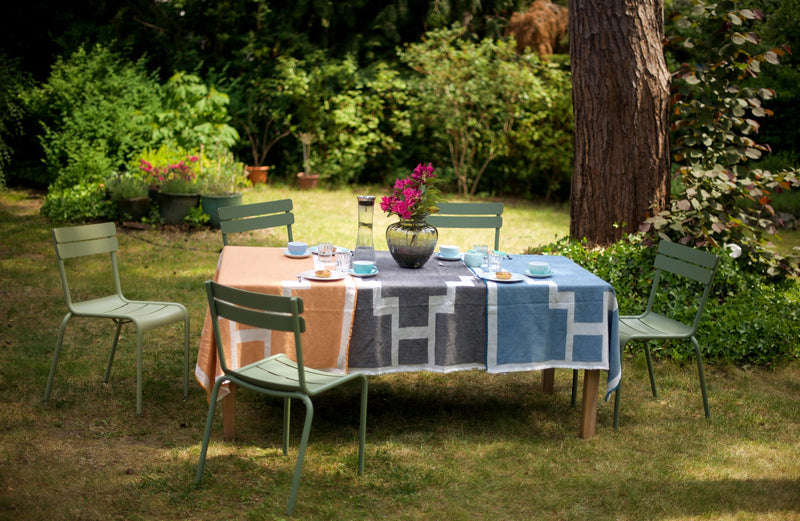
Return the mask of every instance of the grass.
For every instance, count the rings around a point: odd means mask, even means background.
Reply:
[[[620,431],[612,430],[613,404],[599,403],[597,436],[586,441],[577,437],[579,409],[569,408],[570,372],[557,371],[555,396],[540,393],[538,373],[495,375],[474,371],[446,375],[421,373],[371,377],[366,474],[356,477],[356,393],[345,389],[316,400],[316,415],[295,513],[295,519],[598,520],[800,520],[800,364],[744,371],[722,365],[706,367],[712,417],[704,419],[695,369],[662,362],[656,367],[660,396],[652,398],[641,354],[624,359],[625,388]],[[0,194],[0,520],[186,520],[282,520],[296,454],[300,407],[295,407],[293,448],[288,459],[280,451],[280,404],[243,391],[239,397],[237,442],[223,442],[218,414],[202,488],[192,485],[207,407],[204,391],[193,381],[188,401],[181,398],[181,327],[164,327],[146,336],[144,416],[136,416],[132,330],[125,328],[109,385],[100,383],[112,332],[111,324],[80,319],[71,321],[50,402],[41,402],[59,322],[65,309],[49,236],[50,225],[37,215],[41,201],[17,190]],[[221,243],[218,231],[126,230],[120,227],[122,283],[132,297],[181,301],[190,309],[192,342],[196,346],[205,309],[201,282],[212,275]],[[263,186],[246,194],[245,201],[287,196],[296,201],[296,238],[313,243],[327,237],[345,245],[356,240],[355,192],[302,192]],[[521,204],[510,204],[500,243],[511,253],[567,232],[567,210]],[[283,244],[283,236],[254,234],[244,239],[255,244]],[[376,231],[385,225],[376,210]]]

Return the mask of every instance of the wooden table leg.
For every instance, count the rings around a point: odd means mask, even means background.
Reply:
[[[237,386],[233,383],[229,383],[229,393],[222,399],[223,419],[223,439],[227,441],[235,440],[236,436],[236,390]]]
[[[554,378],[555,370],[556,369],[552,368],[542,370],[542,378],[541,389],[543,393],[548,394],[554,394]]]
[[[595,434],[599,384],[600,370],[587,370],[584,370],[584,378],[583,399],[581,420],[579,434],[580,438],[590,438]]]

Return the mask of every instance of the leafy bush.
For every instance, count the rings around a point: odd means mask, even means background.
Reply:
[[[106,196],[106,187],[102,182],[90,181],[83,181],[76,185],[66,188],[51,188],[40,211],[42,215],[46,217],[52,222],[58,223],[65,222],[77,222],[107,219],[114,215],[116,210],[113,204]]]
[[[210,147],[221,143],[228,149],[239,140],[238,132],[229,124],[230,118],[228,112],[229,96],[214,88],[204,85],[198,76],[179,71],[173,75],[161,89],[162,110],[152,114],[152,147],[165,145],[187,149],[198,149],[202,146]]]
[[[491,162],[509,155],[512,144],[518,147],[517,153],[528,160],[545,162],[543,169],[563,171],[564,163],[554,157],[571,158],[571,110],[571,93],[569,75],[557,66],[541,62],[536,54],[517,55],[513,40],[495,40],[487,38],[477,42],[471,41],[460,26],[456,25],[451,29],[430,31],[422,42],[408,45],[400,52],[401,59],[419,75],[411,84],[411,105],[414,109],[415,125],[420,135],[430,135],[440,151],[449,157],[459,194],[474,195]],[[566,123],[553,115],[557,111],[567,114]],[[556,143],[562,147],[546,149]]]
[[[83,183],[99,183],[113,170],[121,169],[136,152],[149,144],[152,136],[151,114],[157,112],[159,105],[158,86],[145,68],[143,61],[131,63],[100,45],[88,51],[82,48],[67,59],[60,58],[53,67],[48,81],[33,93],[29,100],[30,106],[39,118],[43,129],[40,140],[51,182],[56,191]]]
[[[711,249],[720,256],[720,262],[697,336],[705,360],[747,366],[752,365],[769,366],[800,357],[800,346],[796,343],[800,335],[800,285],[794,280],[774,281],[749,269],[744,258],[733,259],[724,249]],[[590,248],[584,243],[566,239],[535,249],[530,252],[564,255],[610,283],[615,290],[621,315],[634,315],[643,311],[651,289],[655,252],[643,235],[632,235],[606,248]],[[683,281],[674,284],[666,277],[669,296],[662,311],[668,314],[679,309],[685,313],[674,315],[677,320],[692,320],[693,312],[686,313],[684,303],[690,301],[696,293],[696,289]],[[687,364],[693,360],[693,350],[687,341],[651,342],[654,356],[668,358]],[[628,349],[637,349],[634,342]]]
[[[772,194],[800,187],[800,181],[794,173],[789,171],[775,174],[768,171],[754,170],[743,174],[739,168],[725,169],[718,167],[708,170],[698,167],[685,167],[678,170],[683,190],[681,195],[672,199],[670,208],[647,220],[642,227],[643,231],[654,231],[662,238],[701,246],[707,244],[719,247],[729,244],[737,244],[743,249],[744,257],[753,269],[762,270],[774,278],[796,271],[789,258],[778,257],[766,248],[768,236],[777,232],[774,222],[775,212],[772,206]]]
[[[320,53],[312,53],[302,60],[283,57],[278,60],[274,79],[270,85],[273,90],[271,120],[277,125],[284,125],[299,141],[303,157],[302,170],[319,174],[337,184],[346,184],[357,179],[367,163],[382,155],[387,155],[400,146],[393,136],[408,134],[407,112],[404,103],[406,85],[396,71],[380,64],[368,70],[360,70],[353,59],[329,60]]]
[[[751,168],[749,163],[762,157],[769,147],[758,143],[753,139],[760,126],[757,120],[771,114],[761,103],[776,96],[773,90],[752,86],[764,63],[776,65],[786,52],[783,48],[765,48],[754,30],[755,24],[765,16],[762,11],[744,8],[736,9],[737,0],[715,3],[693,0],[691,9],[676,13],[672,18],[677,33],[669,39],[673,52],[687,52],[694,60],[680,64],[673,86],[673,152],[682,191],[672,199],[670,208],[646,220],[641,229],[684,244],[722,246],[732,242],[742,247],[749,265],[777,277],[796,272],[796,261],[772,254],[766,247],[767,236],[775,232],[772,194],[798,188],[800,181],[793,171],[774,172]]]

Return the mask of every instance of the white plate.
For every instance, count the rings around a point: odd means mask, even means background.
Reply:
[[[291,258],[299,259],[309,257],[311,254],[310,250],[307,249],[305,253],[301,254],[293,254],[291,253],[287,250],[283,250],[283,254],[288,257]]]
[[[331,271],[330,277],[317,277],[314,273],[318,270],[311,270],[304,271],[300,275],[304,278],[309,280],[320,281],[331,281],[340,280],[345,277],[345,273],[340,272],[336,271]]]
[[[463,258],[463,254],[460,254],[454,257],[448,257],[444,256],[439,252],[435,252],[434,256],[438,259],[440,260],[451,261],[455,261],[462,260]]]
[[[503,283],[518,282],[524,279],[521,275],[514,273],[510,273],[512,278],[506,279],[502,279],[497,277],[494,272],[484,272],[479,276],[482,278],[493,281]]]
[[[314,254],[318,254],[318,247],[319,246],[316,245],[308,247],[308,251],[309,251]],[[334,252],[341,251],[349,251],[349,249],[347,248],[342,247],[338,246],[334,246]]]
[[[541,274],[536,274],[532,273],[528,270],[525,271],[524,274],[529,277],[536,278],[545,278],[549,277],[553,275],[552,268],[545,273]]]
[[[349,269],[347,273],[353,276],[363,278],[371,277],[376,275],[380,272],[378,270],[368,273],[364,274],[356,273],[353,269]]]

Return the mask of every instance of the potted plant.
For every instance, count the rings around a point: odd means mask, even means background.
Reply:
[[[242,194],[240,190],[246,186],[247,180],[243,163],[236,161],[231,152],[225,151],[214,158],[210,158],[206,161],[202,161],[200,184],[202,188],[201,193],[201,204],[204,212],[209,216],[211,226],[216,228],[220,226],[218,211],[219,207],[242,204]]]
[[[119,217],[130,219],[134,221],[138,221],[149,214],[150,208],[150,200],[147,193],[148,187],[144,178],[136,173],[123,172],[121,173],[115,173],[106,180],[106,188],[112,201],[116,204]]]
[[[298,184],[301,189],[311,189],[316,187],[319,179],[319,174],[313,172],[311,167],[310,152],[311,145],[318,139],[315,133],[311,132],[297,132],[296,135],[301,142],[303,155],[303,161],[304,171],[297,174]]]
[[[168,224],[181,224],[191,209],[198,206],[200,201],[200,185],[197,179],[200,157],[196,155],[163,147],[155,152],[149,152],[139,161],[138,168],[150,185],[158,189],[157,196],[159,212],[162,221]]]

